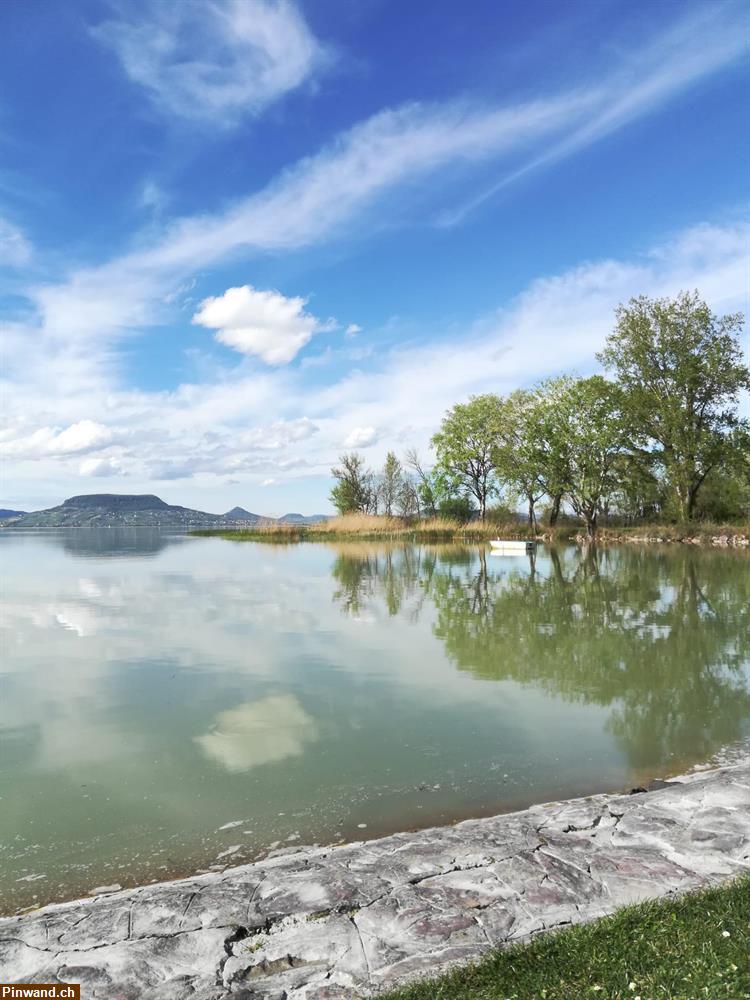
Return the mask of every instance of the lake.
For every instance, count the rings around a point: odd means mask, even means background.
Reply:
[[[539,549],[535,558],[494,556],[482,547],[364,543],[261,545],[133,528],[1,533],[2,589],[0,688],[0,895],[3,911],[78,895],[105,884],[131,885],[246,861],[273,849],[370,837],[602,790],[626,789],[707,760],[724,747],[750,737],[750,556],[741,552],[671,548]]]

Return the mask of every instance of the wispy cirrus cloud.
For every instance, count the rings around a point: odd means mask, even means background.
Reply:
[[[0,217],[0,268],[20,268],[30,262],[32,255],[32,247],[30,242],[19,227],[6,218]]]
[[[151,0],[132,6],[118,19],[105,21],[92,29],[92,36],[114,50],[127,76],[145,90],[155,105],[167,115],[215,126],[231,125],[242,117],[256,115],[287,93],[299,87],[330,60],[330,54],[312,34],[301,13],[290,0],[215,0],[172,2]]]
[[[501,190],[533,171],[565,158],[625,127],[632,122],[658,110],[670,100],[687,91],[705,77],[748,57],[747,37],[750,32],[750,14],[746,6],[726,3],[704,6],[677,20],[665,31],[614,67],[602,86],[594,88],[596,96],[592,102],[591,113],[555,141],[458,206],[442,212],[437,223],[443,226],[455,225]]]
[[[452,179],[481,163],[506,161],[514,164],[500,183],[508,183],[533,167],[567,155],[658,108],[700,80],[732,64],[747,52],[742,30],[743,8],[732,5],[712,5],[677,21],[670,30],[655,37],[641,56],[627,55],[603,78],[533,100],[494,107],[465,100],[438,104],[413,103],[380,112],[343,133],[318,152],[288,168],[264,188],[237,201],[221,212],[173,220],[129,253],[98,266],[78,269],[61,282],[30,290],[45,331],[54,332],[55,338],[108,340],[172,316],[174,289],[200,269],[211,268],[230,256],[261,254],[309,247],[345,234],[376,201],[419,179],[448,170]],[[454,221],[479,201],[473,200],[442,221]]]

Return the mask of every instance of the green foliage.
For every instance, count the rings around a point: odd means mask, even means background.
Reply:
[[[576,514],[584,519],[589,537],[595,534],[598,515],[620,485],[621,461],[632,438],[622,411],[622,393],[619,387],[597,375],[586,379],[569,380],[556,386],[553,399],[549,401],[537,419],[538,432],[541,440],[555,456],[555,488],[564,493]]]
[[[731,457],[731,430],[738,426],[736,411],[740,390],[750,388],[750,371],[743,361],[738,335],[744,321],[740,313],[717,318],[696,293],[683,292],[673,300],[639,297],[618,308],[616,326],[599,358],[606,368],[615,373],[623,393],[632,432],[647,439],[662,464],[681,520],[689,520],[693,515],[698,494],[709,474]]]
[[[438,515],[444,518],[456,521],[463,524],[468,522],[471,518],[474,512],[473,506],[469,497],[465,496],[455,496],[451,497],[447,497],[439,502],[438,507]]]
[[[529,524],[536,528],[535,504],[544,497],[546,490],[544,479],[545,457],[541,448],[538,430],[539,420],[539,394],[518,389],[499,403],[498,427],[494,455],[498,478],[504,482],[510,494],[524,501],[527,507]]]
[[[365,466],[364,458],[356,452],[344,453],[340,458],[340,466],[332,469],[332,474],[336,481],[330,495],[331,502],[340,514],[357,512],[366,513],[371,510],[375,497],[375,492],[372,473]]]
[[[484,520],[488,500],[499,491],[496,471],[498,431],[502,405],[499,397],[492,394],[473,397],[465,404],[456,404],[444,417],[440,429],[431,440],[437,456],[437,469],[453,495],[470,495],[476,499],[480,518]]]
[[[403,469],[400,461],[393,452],[388,451],[378,487],[378,491],[382,512],[389,517],[394,514],[404,487]]]

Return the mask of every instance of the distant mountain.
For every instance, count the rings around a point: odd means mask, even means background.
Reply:
[[[243,522],[255,524],[261,521],[272,520],[248,511],[242,507],[236,506],[222,516],[223,520],[231,522]]]
[[[288,513],[278,518],[279,523],[298,524],[316,524],[330,519],[330,515],[315,514],[307,516],[297,513]]]
[[[255,514],[241,507],[235,507],[221,516],[167,503],[155,495],[90,494],[71,497],[58,506],[30,513],[0,509],[0,519],[8,521],[8,527],[46,527],[145,526],[179,528],[196,527],[220,527],[230,524],[247,524],[274,523],[276,519]],[[283,515],[278,521],[291,524],[314,524],[328,519],[327,515],[306,516],[296,513]]]
[[[204,527],[219,526],[224,523],[224,517],[170,504],[153,495],[91,494],[70,497],[57,507],[26,514],[12,523],[14,527],[47,527],[121,525],[139,525],[165,527]]]

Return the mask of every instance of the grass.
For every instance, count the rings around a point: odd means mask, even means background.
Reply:
[[[279,524],[271,522],[245,527],[195,530],[192,534],[221,537],[237,541],[259,541],[282,544],[339,538],[378,539],[395,539],[430,542],[449,541],[478,542],[496,537],[519,539],[535,537],[529,525],[518,519],[512,520],[490,517],[484,523],[477,521],[466,523],[439,517],[411,522],[395,517],[349,514],[312,525]],[[688,540],[704,543],[720,535],[750,537],[750,525],[720,525],[705,523],[682,525],[657,524],[622,526],[610,523],[600,526],[598,537],[601,543],[657,539],[675,542]],[[569,541],[585,531],[580,522],[562,517],[554,529],[540,523],[539,535],[550,541]]]
[[[750,998],[750,878],[745,877],[724,886],[663,901],[630,907],[599,921],[537,938],[530,943],[496,951],[479,963],[452,971],[445,976],[383,995],[380,1000],[611,1000],[693,1000],[700,998]]]
[[[491,522],[472,522],[467,524],[444,518],[435,518],[412,522],[393,517],[358,514],[347,514],[315,525],[263,524],[248,527],[207,529],[192,532],[202,536],[217,536],[239,541],[294,542],[305,540],[318,540],[323,541],[335,538],[380,539],[395,539],[429,541],[462,540],[481,540],[499,536],[517,538],[533,537],[530,528],[522,522],[501,523]]]

